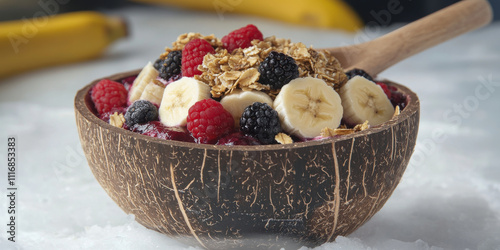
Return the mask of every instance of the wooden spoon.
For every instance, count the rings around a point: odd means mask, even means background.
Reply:
[[[356,68],[362,69],[371,75],[374,76],[395,64],[407,58],[424,50],[462,34],[488,24],[492,19],[492,8],[487,0],[463,0],[387,34],[371,41],[359,44],[334,48],[327,48],[340,62],[342,66],[345,70]],[[478,37],[478,41],[482,38]]]

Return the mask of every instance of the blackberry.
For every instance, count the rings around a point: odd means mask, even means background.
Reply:
[[[299,72],[297,64],[293,58],[282,53],[272,51],[259,66],[260,79],[259,80],[260,83],[268,85],[273,89],[278,89],[291,81],[299,76]]]
[[[261,143],[266,144],[270,144],[275,141],[275,137],[281,130],[281,126],[277,111],[273,109],[266,103],[255,102],[251,106],[246,107],[240,119],[240,127],[241,131],[258,139]]]
[[[130,128],[136,124],[140,124],[152,121],[158,120],[158,109],[155,105],[150,102],[146,100],[138,100],[133,103],[127,110],[124,116],[125,120],[125,124]]]
[[[349,79],[353,78],[355,76],[361,76],[371,81],[374,81],[372,77],[366,72],[364,70],[355,68],[345,73]]]
[[[171,51],[165,59],[163,64],[161,68],[159,70],[159,76],[164,79],[167,80],[177,75],[181,74],[181,73],[182,51],[178,50],[179,51]]]
[[[163,65],[165,61],[164,59],[158,58],[154,63],[153,65],[155,69],[159,71]]]

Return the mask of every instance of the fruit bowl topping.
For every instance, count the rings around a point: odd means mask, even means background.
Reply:
[[[388,122],[405,107],[407,99],[395,86],[381,82],[375,82],[371,76],[360,68],[344,72],[338,60],[327,51],[308,48],[303,44],[272,36],[264,38],[261,32],[252,24],[229,33],[220,40],[214,36],[206,36],[196,33],[183,34],[153,62],[148,62],[138,75],[121,79],[122,84],[109,80],[103,80],[96,85],[91,94],[97,114],[105,121],[135,132],[164,139],[190,141],[205,144],[233,145],[280,144],[315,140],[353,133]]]

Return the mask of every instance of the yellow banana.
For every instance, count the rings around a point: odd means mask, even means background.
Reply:
[[[127,35],[127,28],[124,20],[118,17],[108,17],[96,12],[86,11],[65,14],[14,21],[0,22],[0,78],[36,68],[80,61],[97,57],[114,41]]]
[[[355,31],[363,27],[363,22],[354,10],[341,0],[132,0],[136,2],[158,4],[164,4],[193,9],[209,11],[215,11],[221,18],[224,14],[233,13],[237,13],[261,16],[292,23],[316,27],[327,28],[336,28],[351,31]]]

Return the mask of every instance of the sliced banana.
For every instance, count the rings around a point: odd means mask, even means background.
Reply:
[[[160,73],[156,70],[151,62],[148,62],[148,63],[141,71],[137,77],[134,81],[132,86],[129,92],[128,99],[129,103],[132,103],[140,98],[146,86],[151,82],[156,79],[159,74]]]
[[[378,125],[391,119],[395,111],[393,106],[385,94],[382,88],[373,82],[361,76],[355,76],[346,83],[340,90],[340,95],[342,100],[342,104],[344,108],[344,113],[343,117],[346,122],[353,125],[362,123],[368,121],[370,125]]]
[[[334,89],[326,84],[323,80],[306,76],[305,78],[297,78],[291,81],[281,89],[280,93],[276,97],[273,104],[275,109],[278,113],[283,129],[290,134],[305,138],[312,138],[320,135],[322,129],[326,127],[333,128],[337,128],[340,124],[342,118],[343,110],[340,97]]]
[[[237,89],[231,93],[223,97],[220,102],[226,110],[230,112],[233,117],[235,121],[235,126],[239,128],[239,122],[242,114],[245,108],[252,104],[256,102],[266,103],[272,107],[273,105],[273,101],[271,97],[265,93],[258,91],[254,90],[248,91],[244,91]]]
[[[145,100],[149,101],[154,104],[159,105],[161,104],[161,99],[162,101],[163,94],[165,87],[161,82],[153,81],[152,81],[145,87],[139,99],[140,100]]]
[[[206,84],[193,78],[188,77],[184,77],[167,85],[164,91],[159,110],[160,121],[167,126],[183,126],[187,123],[186,119],[188,115],[189,108],[198,101],[211,98],[210,87]]]

